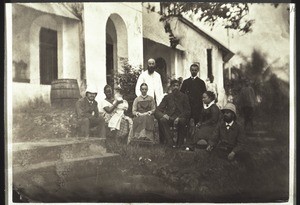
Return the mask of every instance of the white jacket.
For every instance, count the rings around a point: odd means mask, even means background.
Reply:
[[[164,97],[162,83],[160,74],[155,71],[154,72],[153,74],[149,75],[148,71],[146,70],[147,71],[142,71],[137,81],[135,89],[135,94],[138,96],[142,95],[141,94],[140,90],[140,86],[142,83],[146,83],[148,86],[148,90],[147,94],[150,96],[151,96],[156,99],[156,102],[158,106]]]

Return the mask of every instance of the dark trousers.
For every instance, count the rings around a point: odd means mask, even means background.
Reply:
[[[172,134],[170,129],[174,124],[174,120],[172,119],[168,120],[162,117],[161,119],[158,119],[159,126],[162,136],[162,142],[167,145],[173,145],[174,143],[173,138],[173,134]],[[187,120],[182,118],[180,118],[176,128],[177,128],[177,133],[178,135],[176,145],[181,146],[184,142],[184,138],[186,134],[186,130]]]
[[[80,130],[80,135],[84,137],[88,137],[90,134],[90,129],[95,128],[96,128],[96,132],[98,136],[104,138],[106,137],[105,122],[104,118],[101,116],[88,119],[90,118],[82,118],[78,119],[78,122]]]

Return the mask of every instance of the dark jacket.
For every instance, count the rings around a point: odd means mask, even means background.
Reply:
[[[233,123],[231,127],[227,130],[225,122],[224,121],[220,123],[219,124],[213,133],[213,134],[212,138],[207,142],[212,146],[217,146],[225,147],[232,150],[235,153],[241,150],[245,142],[245,138],[244,131],[241,125],[236,122]]]
[[[182,118],[188,119],[190,117],[191,111],[190,105],[189,103],[188,96],[183,93],[179,92],[175,94],[171,93],[165,96],[160,104],[157,108],[155,112],[155,116],[159,119],[163,117],[163,115],[167,114],[171,119],[172,120],[176,119],[177,117]]]
[[[189,78],[183,81],[180,91],[184,93],[188,96],[191,108],[191,118],[193,118],[197,121],[199,120],[199,116],[203,108],[202,97],[203,94],[206,90],[206,86],[203,80],[202,80],[198,77],[194,78],[196,79]]]
[[[92,118],[99,117],[98,103],[94,100],[91,105],[86,97],[84,97],[80,99],[76,102],[76,113],[78,118],[87,118],[91,119]],[[94,115],[92,115],[92,114],[94,110]]]
[[[221,114],[220,110],[216,104],[214,104],[209,107],[210,108],[204,109],[203,109],[201,114],[200,117],[200,121],[202,125],[206,125],[213,126],[217,125],[219,122],[219,121]]]

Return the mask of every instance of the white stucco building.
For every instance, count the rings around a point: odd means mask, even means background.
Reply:
[[[219,85],[219,89],[223,89],[223,72],[224,64],[234,55],[230,50],[206,33],[184,18],[175,17],[169,20],[170,27],[179,44],[175,47],[170,47],[170,33],[165,33],[165,22],[159,21],[160,16],[158,12],[161,8],[159,3],[150,3],[156,6],[156,10],[152,12],[145,7],[149,4],[140,2],[128,3],[89,2],[84,4],[83,22],[84,30],[86,81],[88,85],[96,86],[99,92],[97,101],[104,97],[103,88],[108,83],[112,83],[114,74],[122,70],[122,61],[127,60],[132,65],[146,67],[148,58],[156,59],[158,70],[162,76],[165,89],[168,79],[181,77],[186,78],[190,76],[189,67],[193,62],[198,62],[200,66],[199,77],[204,80],[212,73],[215,77],[215,82]],[[42,95],[46,102],[51,101],[49,96],[51,85],[51,80],[58,78],[72,78],[81,81],[79,42],[78,19],[59,3],[19,3],[13,5],[12,23],[13,27],[13,74],[14,78],[13,89],[13,100],[16,105]]]
[[[66,9],[56,3],[15,3],[12,7],[12,52],[13,68],[12,72],[13,78],[13,105],[17,106],[27,102],[28,100],[42,97],[46,102],[50,102],[50,97],[51,81],[60,78],[71,78],[80,79],[79,46],[79,34],[78,25],[79,19]]]

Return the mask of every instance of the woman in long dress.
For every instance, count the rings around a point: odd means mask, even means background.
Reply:
[[[139,141],[157,143],[158,140],[155,136],[155,123],[154,119],[155,103],[154,98],[148,95],[147,96],[148,87],[146,83],[142,83],[140,87],[141,95],[134,99],[133,105],[132,112],[135,117],[133,120],[132,132],[130,132],[128,139],[128,144],[132,141]]]
[[[220,111],[218,106],[216,105],[215,100],[215,95],[212,91],[207,91],[203,93],[203,105],[204,109],[202,110],[199,123],[196,124],[196,127],[194,135],[194,139],[195,139],[198,145],[200,140],[201,141],[200,145],[206,145],[207,141],[211,136],[219,121],[220,115]]]

